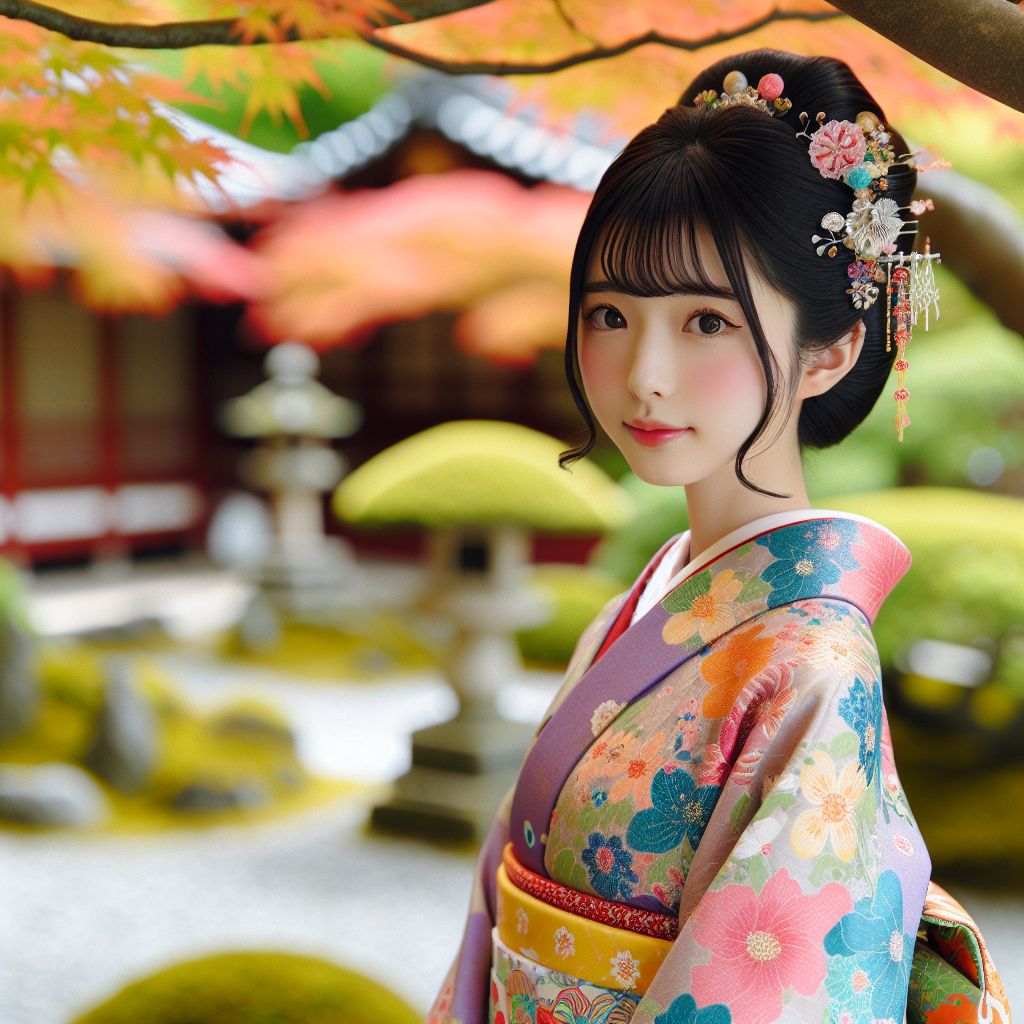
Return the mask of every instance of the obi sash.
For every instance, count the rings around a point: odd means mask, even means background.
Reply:
[[[502,943],[511,950],[543,964],[610,989],[644,993],[672,946],[672,939],[652,932],[673,933],[674,918],[654,912],[639,910],[594,897],[528,873],[517,863],[511,842],[503,850],[503,861],[497,870],[496,931]],[[628,921],[634,927],[622,927],[611,920]],[[520,887],[525,882],[533,891]]]
[[[518,960],[519,985],[529,986],[521,968],[528,964],[569,975],[598,989],[640,996],[645,993],[672,946],[677,929],[676,916],[634,908],[583,893],[531,872],[517,861],[512,844],[506,844],[497,873],[495,949]],[[966,910],[941,887],[930,881],[911,965],[906,1024],[925,1024],[943,1007],[955,1012],[957,1024],[1011,1024],[1006,995],[978,927]],[[563,995],[564,991],[553,994],[553,1002]]]

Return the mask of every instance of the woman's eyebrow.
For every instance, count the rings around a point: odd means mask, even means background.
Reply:
[[[691,287],[684,287],[677,290],[677,294],[698,296],[710,296],[734,301],[738,301],[735,293],[730,286],[699,286],[695,285]],[[595,280],[584,284],[583,289],[584,294],[595,292],[611,292],[621,294],[634,294],[626,290],[617,287],[612,283],[605,280]]]

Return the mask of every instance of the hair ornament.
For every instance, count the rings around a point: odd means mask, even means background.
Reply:
[[[836,257],[841,247],[851,250],[855,259],[847,266],[848,294],[855,309],[866,310],[877,301],[885,284],[886,314],[886,352],[891,351],[893,338],[897,346],[896,371],[897,377],[895,422],[900,442],[910,421],[906,408],[909,395],[904,376],[909,366],[906,354],[913,328],[924,313],[924,330],[928,330],[930,309],[938,319],[938,293],[932,263],[941,261],[941,254],[931,252],[928,239],[923,252],[898,253],[897,242],[901,236],[916,234],[919,216],[935,208],[931,199],[913,200],[905,207],[886,195],[889,175],[911,169],[918,171],[950,165],[941,159],[926,166],[916,162],[913,154],[896,155],[890,132],[873,111],[861,111],[854,120],[830,120],[820,111],[813,122],[805,111],[799,115],[802,128],[796,135],[807,139],[810,162],[824,178],[843,181],[853,189],[854,198],[849,212],[830,211],[819,222],[827,236],[817,234],[810,236],[819,256]]]
[[[756,88],[750,86],[745,75],[740,70],[733,70],[727,74],[723,80],[723,87],[720,93],[712,89],[704,90],[694,98],[694,105],[700,108],[715,109],[736,104],[754,107],[771,116],[783,116],[792,108],[792,102],[782,96],[784,81],[780,75],[772,73],[762,76]]]

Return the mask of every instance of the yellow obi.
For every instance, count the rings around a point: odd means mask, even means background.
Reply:
[[[584,917],[543,901],[517,887],[502,864],[497,869],[496,929],[501,942],[511,950],[537,963],[610,989],[625,990],[640,994],[645,993],[672,945],[670,940],[640,933]]]

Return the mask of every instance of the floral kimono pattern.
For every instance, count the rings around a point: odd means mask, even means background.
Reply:
[[[621,959],[607,964],[605,977],[555,977],[559,984],[519,1005],[515,1023],[605,1021],[638,1024],[771,1024],[776,1020],[860,1024],[904,1020],[917,935],[930,876],[930,859],[896,773],[883,701],[880,667],[870,625],[882,602],[909,566],[909,551],[891,532],[865,518],[831,513],[753,535],[688,576],[643,617],[628,624],[637,597],[671,537],[627,594],[611,600],[579,639],[562,685],[524,760],[518,781],[501,806],[480,857],[464,941],[428,1020],[474,1024],[505,1017],[496,1001],[503,961],[492,941],[495,907],[494,874],[506,841],[526,867],[580,893],[671,917],[675,935],[646,992],[630,994]],[[566,935],[528,936],[530,960],[552,968],[572,929]],[[528,979],[512,970],[514,984],[528,987]]]

